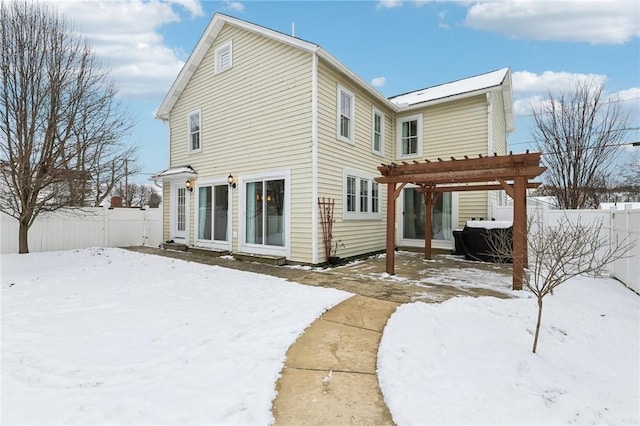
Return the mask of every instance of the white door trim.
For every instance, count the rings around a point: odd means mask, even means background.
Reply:
[[[288,259],[291,257],[291,174],[289,169],[244,175],[239,177],[238,186],[238,247],[240,252],[269,255],[284,256]],[[246,243],[246,183],[251,182],[277,179],[284,179],[285,183],[284,224],[285,232],[285,238],[284,247],[255,244]]]
[[[170,209],[170,239],[171,239],[178,243],[189,244],[190,206],[190,198],[191,192],[184,187],[184,183],[181,179],[180,181],[172,181],[170,193],[171,198]],[[177,221],[178,209],[178,194],[180,189],[183,189],[185,193],[185,231],[178,231],[177,227],[178,225]]]
[[[199,179],[196,184],[194,200],[194,217],[193,240],[196,245],[209,248],[232,251],[232,234],[233,206],[232,189],[227,180],[227,176],[208,179]],[[199,216],[198,210],[199,208],[199,188],[205,186],[221,186],[226,185],[228,192],[227,228],[227,241],[211,240],[198,240]]]

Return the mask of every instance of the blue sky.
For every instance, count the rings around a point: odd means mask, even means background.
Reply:
[[[168,167],[168,136],[166,124],[154,118],[154,113],[214,14],[220,12],[289,34],[295,23],[295,36],[319,44],[387,97],[507,67],[512,69],[516,122],[516,130],[509,137],[510,149],[519,153],[531,147],[531,108],[543,100],[549,92],[555,93],[579,78],[592,78],[606,83],[607,95],[621,97],[624,109],[631,115],[628,142],[640,141],[640,5],[636,0],[598,1],[583,0],[455,1],[295,1],[209,1],[187,0],[148,1],[100,0],[51,0],[51,4],[73,21],[75,30],[87,37],[102,60],[109,67],[132,114],[137,117],[137,125],[130,139],[141,145],[140,166],[143,172],[132,180],[142,183],[152,174]]]

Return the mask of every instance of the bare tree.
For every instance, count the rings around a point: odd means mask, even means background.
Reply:
[[[75,34],[66,20],[43,4],[27,1],[0,2],[0,210],[17,219],[19,223],[19,253],[28,253],[28,230],[40,213],[56,210],[64,206],[98,204],[123,174],[123,159],[135,160],[136,148],[126,146],[120,141],[134,124],[115,97],[116,90],[107,72],[98,61],[85,40]]]
[[[126,186],[120,182],[118,186],[114,189],[113,194],[122,198],[125,206],[132,207],[141,207],[148,205],[153,208],[157,208],[161,201],[161,196],[156,191],[152,185],[146,185],[131,183]]]
[[[577,81],[575,88],[562,91],[557,97],[550,93],[549,98],[541,107],[533,110],[535,123],[531,134],[537,145],[537,149],[543,153],[543,161],[548,169],[544,176],[546,190],[556,197],[560,208],[571,209],[594,207],[594,190],[602,181],[602,177],[609,175],[628,129],[628,115],[623,114],[620,101],[605,98],[603,85],[591,80]]]
[[[529,221],[529,229],[536,228],[528,237],[528,251],[529,269],[524,277],[524,285],[537,297],[538,312],[532,352],[536,353],[541,322],[544,297],[553,292],[555,288],[575,277],[582,275],[599,275],[603,273],[606,266],[614,261],[627,255],[635,246],[635,242],[623,241],[610,241],[603,228],[602,220],[589,224],[583,224],[580,219],[574,222],[565,215],[555,225],[546,227],[541,224],[533,228],[533,222]],[[488,244],[492,253],[498,258],[509,259],[513,255],[511,239],[503,233],[492,233],[488,239]]]
[[[618,198],[614,201],[636,202],[640,202],[640,150],[634,149],[623,166],[618,185],[615,191]]]
[[[528,241],[529,258],[531,262],[529,275],[525,278],[525,285],[536,296],[538,305],[538,313],[532,352],[536,353],[542,314],[543,298],[560,285],[577,276],[586,274],[597,275],[602,274],[606,266],[630,252],[636,245],[632,242],[609,241],[609,237],[604,235],[602,219],[591,224],[583,224],[579,219],[574,223],[565,214],[555,226],[539,226],[536,232],[531,235]]]

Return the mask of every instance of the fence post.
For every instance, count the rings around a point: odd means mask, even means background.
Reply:
[[[111,210],[105,206],[102,211],[103,217],[103,232],[104,234],[103,239],[104,243],[104,247],[110,247],[109,242],[110,244],[109,232],[110,234],[110,214]]]
[[[142,244],[143,246],[147,246],[148,232],[148,217],[149,207],[150,206],[146,205],[142,208],[144,209],[143,226],[143,239]]]

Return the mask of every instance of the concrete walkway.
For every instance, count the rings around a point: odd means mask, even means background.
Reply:
[[[505,290],[510,288],[510,266],[461,261],[445,256],[436,256],[433,261],[424,261],[420,253],[396,253],[396,271],[401,279],[392,279],[384,274],[385,267],[384,258],[378,257],[321,272],[317,271],[245,262],[187,252],[180,252],[148,247],[130,247],[131,250],[280,277],[302,284],[335,288],[356,294],[328,311],[309,326],[290,348],[277,387],[278,394],[271,407],[278,426],[286,425],[393,425],[392,419],[379,387],[376,373],[378,348],[387,320],[400,304],[414,301],[439,302],[458,296],[478,296],[511,297],[507,294],[490,289],[447,285],[443,283],[442,275],[459,274],[458,283],[471,280],[478,269],[489,270],[506,278]]]
[[[273,413],[277,426],[298,425],[392,425],[393,421],[380,390],[376,373],[378,348],[386,321],[400,304],[356,295],[333,307],[308,327],[288,351],[285,366],[276,387],[278,393],[273,405]]]

